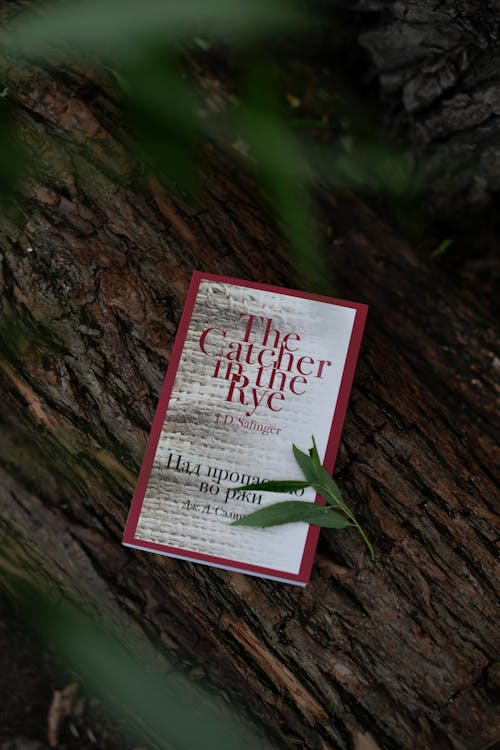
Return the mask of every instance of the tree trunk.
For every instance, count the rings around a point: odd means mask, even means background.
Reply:
[[[493,386],[500,359],[494,355],[494,332],[476,300],[459,294],[353,195],[322,195],[322,217],[342,296],[369,303],[371,310],[335,475],[374,543],[378,560],[372,565],[356,533],[323,530],[310,586],[306,590],[122,548],[120,539],[192,269],[198,269],[276,284],[300,286],[255,196],[255,187],[223,156],[209,151],[204,166],[202,199],[194,212],[153,178],[140,181],[114,127],[113,103],[85,70],[56,75],[33,69],[9,84],[23,107],[21,122],[24,138],[37,148],[45,164],[44,176],[31,183],[23,213],[2,219],[0,405],[2,423],[0,537],[2,566],[74,601],[84,601],[93,612],[143,634],[161,658],[173,658],[203,669],[215,691],[226,694],[269,732],[276,747],[480,750],[497,737],[493,697],[500,681],[494,651],[498,615],[495,581]]]
[[[414,144],[419,147],[423,169],[428,179],[432,195],[429,205],[434,214],[442,218],[444,212],[459,220],[463,219],[462,208],[466,204],[469,211],[490,208],[497,202],[500,186],[498,166],[500,150],[500,49],[498,43],[500,24],[500,8],[495,0],[405,0],[398,2],[383,0],[360,0],[355,9],[366,11],[366,31],[360,35],[360,42],[369,52],[393,123],[399,121],[400,129],[410,134]]]

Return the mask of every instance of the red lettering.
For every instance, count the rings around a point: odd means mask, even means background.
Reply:
[[[248,321],[243,341],[248,343],[252,329],[254,320],[259,320],[262,324],[265,320],[261,317],[244,313],[240,313],[239,320],[242,318],[248,317]]]
[[[301,375],[307,375],[305,376],[311,375],[312,369],[305,372],[302,368],[304,364],[314,365],[314,359],[308,356],[302,356],[297,362],[296,366],[298,371]]]
[[[233,396],[236,392],[237,398],[242,405],[245,405],[245,397],[244,388],[249,384],[249,380],[244,374],[233,376],[230,385],[226,401],[231,402],[233,401]]]
[[[257,363],[263,368],[272,366],[273,362],[272,360],[274,355],[274,350],[272,349],[262,349],[259,353],[257,359]],[[266,354],[270,355],[270,360],[267,365],[263,362],[264,356]]]
[[[213,331],[217,331],[222,334],[222,338],[226,338],[227,332],[218,328],[212,327],[205,330],[202,334],[200,338],[199,344],[201,349],[203,353],[209,356],[221,357],[224,354],[221,348],[219,352],[212,354],[206,350],[205,345],[206,340],[208,335]]]
[[[277,399],[281,401],[285,401],[285,397],[283,393],[279,392],[274,392],[269,395],[267,402],[267,405],[269,409],[275,412],[281,411],[283,407],[279,408],[277,408],[273,407],[273,400]]]
[[[274,334],[274,343],[271,348],[278,348],[280,339],[280,334],[279,330],[275,330],[271,329],[272,323],[273,323],[272,318],[268,318],[262,342],[262,344],[265,348],[268,344],[269,335]]]
[[[292,352],[297,351],[298,347],[296,347],[293,349],[288,345],[288,341],[292,336],[295,341],[300,341],[300,337],[297,333],[291,332],[284,336],[282,346],[286,348],[288,351]]]
[[[326,360],[320,360],[318,364],[318,370],[316,376],[318,378],[322,378],[322,373],[324,366],[331,366],[333,362]]]
[[[305,384],[307,383],[307,379],[303,376],[297,375],[290,380],[289,387],[291,392],[295,395],[302,395],[305,393],[305,389],[301,391],[299,391],[295,390],[295,383],[300,383]]]

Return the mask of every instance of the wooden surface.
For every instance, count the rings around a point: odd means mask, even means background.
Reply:
[[[300,286],[251,184],[226,160],[209,150],[204,165],[204,187],[199,205],[189,207],[152,177],[139,175],[123,147],[112,101],[84,71],[56,76],[34,69],[9,83],[22,105],[23,137],[38,149],[44,164],[43,176],[29,185],[27,203],[12,217],[2,216],[0,281],[1,307],[0,403],[1,433],[0,539],[2,565],[73,601],[85,602],[90,611],[142,635],[162,657],[202,669],[212,690],[230,697],[236,709],[267,730],[275,747],[404,750],[481,750],[499,736],[494,699],[500,680],[495,654],[498,619],[495,544],[495,380],[499,367],[494,332],[478,301],[457,291],[430,262],[421,259],[354,195],[322,195],[323,230],[342,296],[369,303],[370,313],[335,475],[375,546],[378,561],[372,564],[355,532],[322,531],[311,583],[305,590],[121,548],[121,535],[191,273],[197,269],[290,286]]]

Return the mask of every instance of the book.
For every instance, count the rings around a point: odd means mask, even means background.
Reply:
[[[237,489],[256,482],[279,479],[304,480],[293,455],[292,444],[307,451],[313,434],[324,466],[333,472],[368,307],[362,304],[195,271],[192,278],[123,537],[126,546],[303,586],[309,581],[320,527],[300,522],[266,528],[234,527],[232,521],[275,502],[296,499],[318,502],[312,487],[286,495]]]

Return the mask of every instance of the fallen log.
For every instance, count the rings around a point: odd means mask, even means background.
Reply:
[[[323,531],[310,585],[305,590],[122,548],[121,535],[192,269],[197,269],[276,284],[301,286],[251,182],[219,153],[207,150],[201,203],[194,209],[155,178],[140,179],[115,127],[113,102],[84,69],[64,74],[31,68],[13,82],[23,136],[39,152],[45,168],[28,185],[26,201],[1,219],[1,293],[0,418],[2,422],[0,530],[1,567],[73,602],[84,604],[97,620],[105,619],[137,634],[163,659],[202,670],[214,693],[230,695],[235,709],[266,729],[276,747],[480,750],[499,736],[493,700],[500,679],[494,653],[498,618],[496,579],[494,388],[499,361],[492,324],[473,295],[465,296],[429,262],[421,258],[359,199],[350,193],[321,194],[321,213],[330,262],[335,268],[340,295],[370,304],[370,314],[335,476],[374,544],[378,559],[372,564],[354,532]]]

